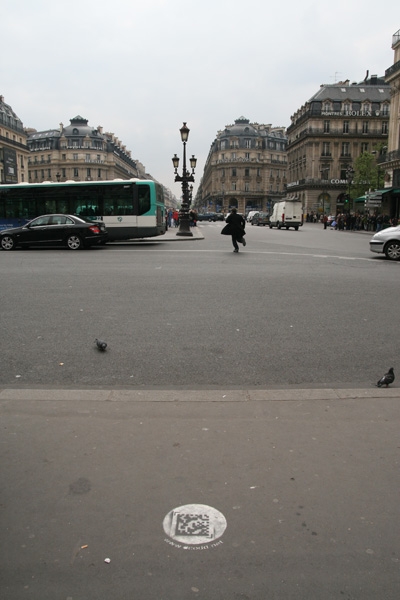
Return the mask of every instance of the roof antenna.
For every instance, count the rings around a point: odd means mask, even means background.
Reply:
[[[334,80],[335,85],[337,82],[337,77],[340,73],[341,75],[341,72],[337,72],[337,70],[334,75],[335,76],[330,76],[331,79],[335,79]]]

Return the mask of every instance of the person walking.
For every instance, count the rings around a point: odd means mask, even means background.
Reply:
[[[235,254],[236,253],[239,252],[238,242],[246,246],[246,240],[244,239],[245,231],[245,221],[242,215],[238,214],[236,208],[232,208],[231,212],[226,219],[226,223],[227,223],[229,227],[228,231],[231,236]]]

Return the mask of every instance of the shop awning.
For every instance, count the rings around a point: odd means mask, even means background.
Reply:
[[[387,188],[380,190],[376,190],[368,194],[369,198],[374,199],[382,199],[382,196],[387,194],[390,193],[399,193],[400,189],[394,188]]]
[[[366,198],[366,196],[362,196],[357,198],[353,201],[357,203],[365,202]]]

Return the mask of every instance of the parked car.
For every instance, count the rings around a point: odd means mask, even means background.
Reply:
[[[34,219],[23,226],[6,230],[0,231],[0,247],[4,250],[12,250],[19,246],[26,248],[30,246],[49,246],[62,245],[72,250],[77,250],[81,248],[96,244],[101,244],[107,242],[108,234],[105,225],[101,222],[89,221],[75,215],[53,214],[40,216]]]
[[[270,219],[269,214],[262,212],[258,212],[252,217],[251,222],[252,225],[262,226],[269,225],[270,223]]]
[[[202,213],[198,214],[198,221],[205,221],[214,222],[218,220],[217,214],[215,213],[207,213],[201,214]]]
[[[260,212],[257,210],[255,211],[249,211],[246,218],[247,222],[251,223],[254,216],[258,214]]]
[[[370,241],[370,251],[378,253],[384,253],[388,259],[397,261],[400,260],[400,225],[395,227],[388,227],[376,233],[375,234]]]

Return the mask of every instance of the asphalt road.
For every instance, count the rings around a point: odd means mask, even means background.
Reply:
[[[246,250],[234,255],[229,240],[219,235],[222,223],[203,225],[204,240],[191,241],[123,244],[82,252],[59,250],[0,252],[2,323],[0,389],[0,597],[9,600],[190,600],[397,600],[400,594],[399,561],[399,388],[377,389],[371,385],[390,365],[396,369],[399,345],[396,334],[399,266],[369,253],[367,235],[335,232],[310,225],[298,232],[248,228]],[[103,354],[94,346],[94,337],[102,337],[110,344]]]
[[[233,253],[229,238],[219,235],[224,223],[205,223],[200,225],[205,239],[196,241],[120,244],[76,253],[62,249],[18,251],[0,254],[2,325],[0,352],[2,359],[0,385],[156,386],[167,387],[259,386],[371,385],[399,356],[400,342],[395,333],[398,316],[399,266],[369,252],[369,235],[325,230],[316,225],[306,225],[299,231],[280,231],[248,226],[247,247],[237,255]],[[108,341],[107,351],[102,354],[97,351],[93,340],[97,337]]]

